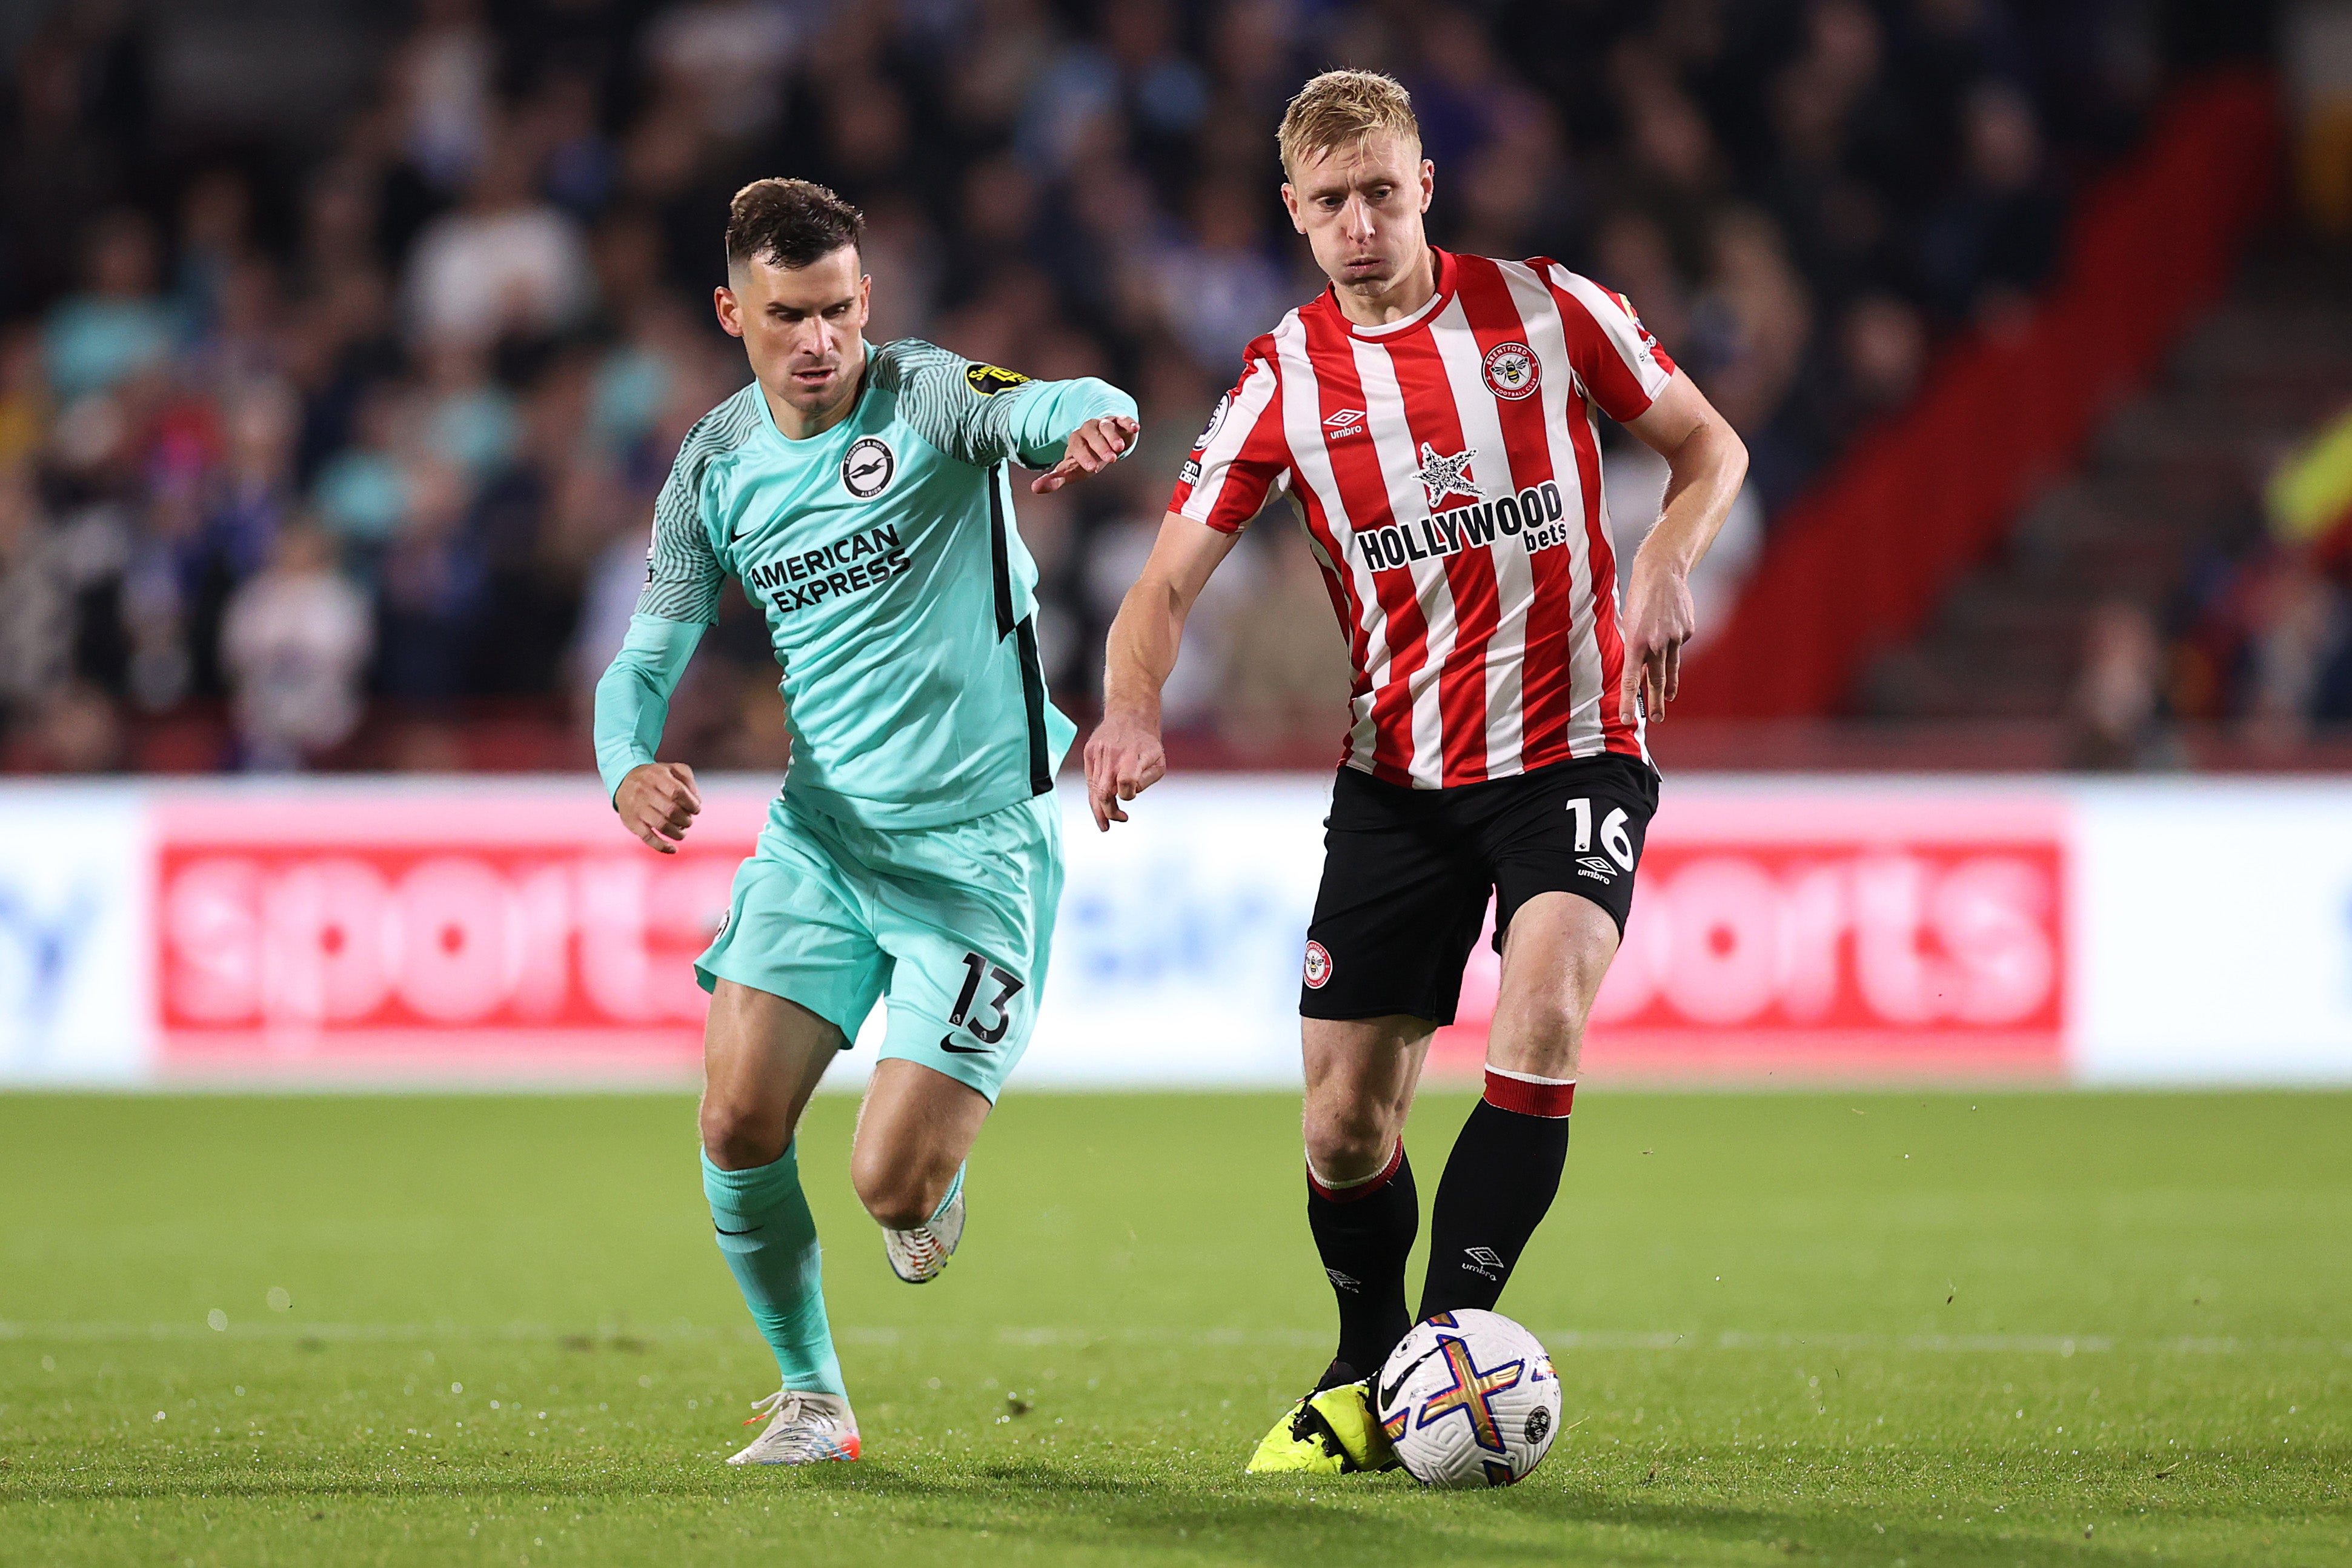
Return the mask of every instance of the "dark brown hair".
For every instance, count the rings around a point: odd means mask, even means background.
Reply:
[[[743,186],[732,198],[724,243],[730,267],[756,260],[790,268],[804,268],[845,246],[856,247],[862,243],[863,214],[826,186],[801,179],[766,178]]]

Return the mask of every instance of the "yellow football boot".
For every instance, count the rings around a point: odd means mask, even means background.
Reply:
[[[1360,1381],[1324,1390],[1302,1398],[1275,1424],[1244,1468],[1247,1473],[1342,1474],[1391,1468],[1397,1464],[1392,1448],[1370,1408],[1369,1384]]]

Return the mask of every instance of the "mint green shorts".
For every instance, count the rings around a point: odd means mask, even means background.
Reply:
[[[793,1001],[839,1027],[847,1050],[877,1001],[887,999],[887,1027],[880,1056],[917,1061],[970,1086],[993,1101],[1031,1039],[1063,879],[1057,809],[1050,792],[976,818],[936,827],[885,831],[856,826],[779,798],[733,884],[729,915],[695,967],[706,991],[721,978]]]

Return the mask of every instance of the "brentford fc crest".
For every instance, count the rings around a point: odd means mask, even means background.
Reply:
[[[1514,401],[1525,398],[1538,390],[1540,379],[1539,363],[1528,344],[1514,340],[1496,345],[1484,358],[1483,374],[1486,384],[1496,397]]]
[[[1333,968],[1329,952],[1318,942],[1310,940],[1306,946],[1304,968],[1304,982],[1307,988],[1320,990],[1329,978]]]

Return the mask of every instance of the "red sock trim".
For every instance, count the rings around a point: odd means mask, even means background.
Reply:
[[[1373,1176],[1361,1182],[1335,1188],[1327,1186],[1318,1180],[1310,1163],[1307,1168],[1307,1181],[1311,1190],[1318,1195],[1328,1201],[1345,1204],[1369,1197],[1385,1187],[1395,1176],[1403,1163],[1404,1152],[1401,1138],[1384,1167]]]
[[[1484,1100],[1501,1110],[1544,1119],[1565,1119],[1570,1115],[1575,1086],[1574,1080],[1556,1084],[1538,1082],[1503,1074],[1490,1068],[1486,1071]]]

